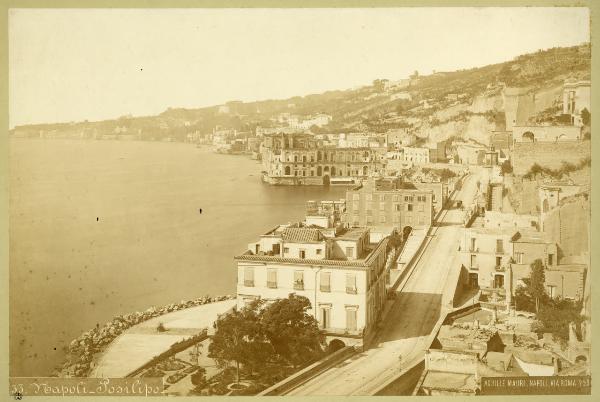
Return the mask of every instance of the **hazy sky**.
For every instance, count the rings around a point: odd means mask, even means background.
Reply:
[[[509,60],[518,55],[544,48],[575,45],[589,40],[589,14],[586,8],[381,8],[377,9],[166,9],[158,10],[95,9],[81,10],[13,9],[9,15],[9,88],[10,126],[31,123],[106,119],[126,114],[145,115],[160,113],[168,107],[201,107],[237,100],[245,101],[283,98],[368,84],[375,78],[401,79],[416,70],[422,74],[484,65]]]

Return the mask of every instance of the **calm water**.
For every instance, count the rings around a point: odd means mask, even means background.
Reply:
[[[188,144],[131,142],[10,139],[10,375],[15,376],[47,376],[63,358],[63,348],[82,332],[117,315],[205,295],[235,293],[236,269],[232,258],[259,235],[279,223],[302,219],[306,200],[343,198],[344,188],[298,187],[274,187],[260,183],[260,163],[243,156],[220,155]]]

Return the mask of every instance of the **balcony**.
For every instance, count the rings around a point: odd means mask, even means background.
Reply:
[[[479,270],[479,266],[475,264],[476,265],[472,265],[468,268],[471,270]]]
[[[277,288],[277,282],[269,282],[268,280],[267,285],[267,287],[270,288]]]
[[[469,252],[476,253],[480,252],[479,251],[479,247],[469,247]]]
[[[248,287],[252,287],[256,286],[254,284],[254,280],[244,280],[244,286]]]
[[[331,287],[328,285],[320,285],[320,291],[323,292],[331,292]]]
[[[503,248],[496,248],[495,251],[496,254],[504,254],[505,252]]]
[[[295,281],[294,284],[293,288],[296,290],[304,290],[304,285],[303,281]]]
[[[346,287],[346,293],[349,294],[357,294],[357,289],[354,287]]]
[[[506,270],[506,266],[502,265],[496,265],[495,267],[495,271],[500,272],[505,272]]]

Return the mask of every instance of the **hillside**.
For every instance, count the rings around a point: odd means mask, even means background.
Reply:
[[[105,121],[20,126],[10,131],[21,136],[39,136],[40,131],[49,132],[57,136],[75,136],[88,137],[92,134],[135,135],[141,139],[159,139],[185,140],[189,133],[210,134],[216,126],[251,132],[256,126],[273,127],[272,118],[283,112],[299,115],[326,113],[333,117],[330,124],[315,131],[324,132],[374,131],[380,132],[407,127],[426,142],[434,142],[453,136],[472,138],[485,143],[487,133],[503,123],[502,87],[527,87],[532,92],[548,93],[547,100],[535,110],[540,113],[553,104],[557,89],[567,77],[589,79],[591,66],[590,44],[580,46],[550,49],[520,56],[511,61],[482,67],[450,72],[440,72],[424,76],[415,75],[387,87],[388,80],[377,80],[371,85],[352,90],[341,90],[284,99],[242,103],[238,101],[227,102],[226,108],[216,106],[193,109],[171,108],[156,116],[133,117],[127,116]]]

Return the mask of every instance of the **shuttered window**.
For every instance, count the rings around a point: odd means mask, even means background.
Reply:
[[[294,289],[301,290],[305,289],[304,288],[303,271],[294,271]]]
[[[270,288],[277,288],[277,270],[275,269],[268,269],[267,272],[267,286]]]
[[[352,307],[347,307],[346,310],[346,329],[349,331],[356,331],[357,329],[357,312],[356,308]]]
[[[330,283],[330,279],[331,273],[329,272],[321,272],[320,277],[320,290],[323,292],[330,292],[331,290]]]
[[[356,284],[356,275],[353,273],[347,273],[346,276],[346,292],[354,294],[357,293]]]
[[[244,272],[244,286],[254,287],[254,267],[245,267]]]

